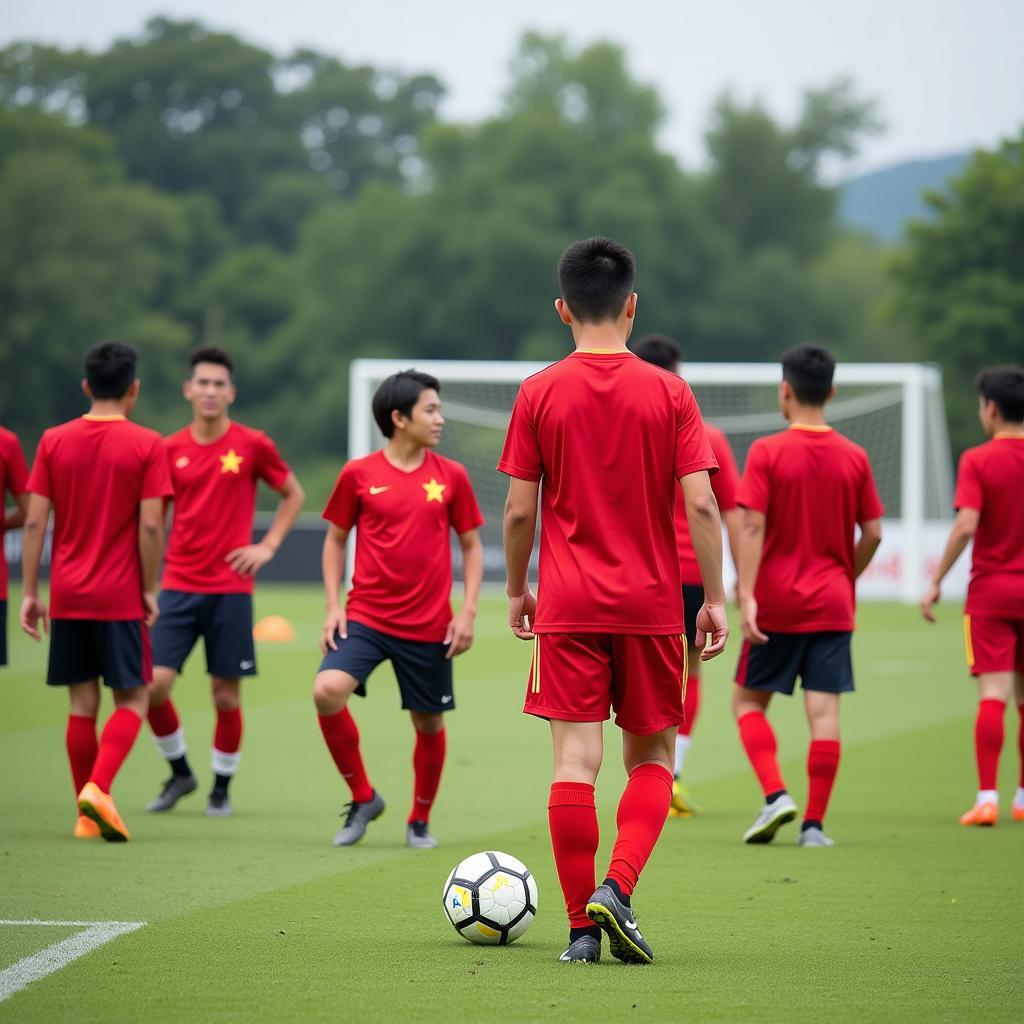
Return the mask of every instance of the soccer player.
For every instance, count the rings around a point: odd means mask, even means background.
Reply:
[[[231,420],[228,413],[236,397],[232,359],[222,348],[204,347],[193,352],[189,360],[190,377],[183,384],[184,397],[192,404],[193,422],[164,440],[174,488],[173,518],[166,552],[159,603],[161,615],[153,634],[154,676],[148,718],[158,749],[168,761],[172,773],[146,811],[166,812],[199,785],[189,765],[181,722],[170,694],[175,681],[198,639],[202,636],[216,716],[212,750],[213,786],[204,812],[210,817],[229,817],[232,811],[228,787],[238,768],[242,735],[241,678],[257,674],[253,635],[253,595],[255,573],[271,560],[292,526],[303,504],[304,490],[268,435]],[[261,480],[281,495],[272,524],[259,543],[252,543],[253,522],[258,484]]]
[[[483,550],[477,531],[483,520],[465,467],[434,452],[443,430],[439,381],[427,374],[409,370],[388,377],[373,396],[373,415],[388,444],[383,450],[345,464],[322,515],[330,523],[322,552],[326,615],[321,639],[322,663],[314,682],[313,696],[324,740],[352,795],[342,826],[333,839],[334,846],[349,846],[361,840],[369,823],[381,815],[386,804],[369,780],[361,755],[358,728],[347,706],[351,694],[366,695],[366,680],[382,661],[390,661],[397,678],[403,709],[409,711],[415,733],[413,799],[407,821],[406,842],[411,848],[432,848],[438,844],[429,827],[429,817],[440,783],[447,749],[443,715],[454,709],[452,659],[470,648],[483,572]],[[452,615],[451,529],[457,534],[463,557],[464,597],[460,613]],[[354,576],[343,609],[340,599],[347,539],[354,526],[357,530]]]
[[[7,562],[4,552],[4,531],[21,527],[24,523],[28,502],[27,486],[28,472],[23,452],[17,434],[0,427],[0,498],[5,504],[0,510],[0,666],[7,665],[7,628],[8,572]],[[9,511],[6,506],[6,495],[9,491],[16,504]]]
[[[833,846],[822,825],[840,760],[839,695],[854,690],[851,651],[855,604],[855,581],[868,565],[880,542],[882,508],[866,452],[825,423],[825,404],[833,395],[834,357],[825,349],[803,343],[784,352],[778,404],[790,428],[755,441],[749,450],[738,498],[744,514],[739,550],[738,585],[744,641],[735,680],[733,707],[743,745],[764,791],[765,806],[743,837],[746,843],[770,843],[781,825],[795,819],[798,811],[777,767],[775,735],[765,715],[774,693],[791,695],[800,676],[811,734],[807,765],[810,792],[798,844],[811,847]]]
[[[636,309],[634,257],[624,246],[602,237],[571,244],[559,261],[557,314],[572,331],[576,351],[521,384],[498,468],[511,478],[503,521],[510,625],[516,637],[535,642],[524,712],[550,721],[555,770],[548,803],[553,855],[569,918],[569,943],[561,961],[597,962],[601,951],[601,928],[608,933],[612,955],[626,962],[652,963],[654,954],[637,927],[630,903],[634,888],[662,830],[671,800],[674,743],[683,719],[686,646],[674,522],[677,482],[681,480],[693,544],[706,590],[706,602],[696,615],[696,640],[705,660],[722,651],[728,634],[721,574],[721,523],[708,474],[717,468],[691,391],[680,377],[644,362],[626,348]],[[603,754],[602,731],[611,705],[622,733],[627,783],[618,807],[617,835],[604,883],[594,886],[598,833],[594,789]],[[529,589],[528,576],[540,493],[542,524],[537,596]]]
[[[980,422],[990,441],[965,451],[959,463],[955,500],[956,516],[945,550],[920,605],[925,619],[934,623],[933,605],[939,600],[942,581],[973,538],[972,568],[964,615],[964,636],[969,672],[977,679],[979,700],[975,729],[975,744],[979,789],[974,806],[959,819],[962,825],[993,826],[998,821],[999,799],[997,788],[998,763],[1004,738],[1004,706],[1013,695],[1020,711],[1019,746],[1022,772],[1011,809],[1014,821],[1024,821],[1024,369],[1016,365],[985,369],[977,379]]]
[[[681,817],[690,817],[698,810],[680,781],[682,770],[692,742],[692,734],[701,703],[701,651],[696,645],[696,615],[704,603],[704,591],[698,562],[692,544],[682,491],[676,493],[675,519],[687,643],[687,684],[684,699],[684,718],[675,741],[673,796],[670,814]],[[736,500],[739,476],[732,450],[724,433],[705,421],[704,428],[719,470],[710,480],[727,532],[730,550],[735,565],[741,520]],[[681,351],[677,342],[667,336],[652,334],[639,339],[632,347],[633,352],[642,359],[676,374],[680,373]]]
[[[163,536],[164,501],[172,492],[161,435],[128,421],[139,392],[136,351],[126,344],[108,340],[86,353],[83,390],[90,401],[89,414],[43,432],[27,486],[30,496],[24,529],[22,629],[37,642],[41,639],[39,623],[50,632],[48,685],[67,687],[70,709],[65,740],[80,814],[74,836],[124,842],[130,837],[110,794],[114,778],[134,744],[147,709],[147,685],[153,677],[149,633],[159,614],[155,590]],[[54,515],[49,614],[38,596],[39,568],[50,509]],[[97,741],[96,723],[100,702],[99,677],[112,692],[115,708]]]

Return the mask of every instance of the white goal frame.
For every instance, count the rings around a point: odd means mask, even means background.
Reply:
[[[898,387],[902,390],[901,457],[900,481],[901,503],[899,551],[901,558],[899,597],[908,604],[919,601],[926,561],[925,536],[943,525],[925,517],[926,434],[928,430],[928,397],[942,401],[942,374],[936,365],[916,363],[839,363],[836,367],[835,385],[870,385]],[[411,366],[445,381],[485,381],[515,384],[551,364],[546,362],[519,361],[376,359],[358,358],[350,363],[349,418],[349,458],[361,458],[385,445],[373,426],[371,403],[374,382]],[[683,377],[693,385],[776,384],[782,379],[780,363],[686,362]],[[933,447],[947,455],[929,466],[944,509],[952,509],[952,471],[945,415],[933,417],[932,429],[940,432]],[[952,581],[954,586],[944,588],[951,594],[962,587],[962,581]]]

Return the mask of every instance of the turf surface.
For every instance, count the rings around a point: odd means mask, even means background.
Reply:
[[[519,713],[531,649],[506,634],[501,601],[483,603],[475,648],[457,664],[457,713],[449,718],[449,764],[432,825],[443,844],[437,851],[407,851],[402,844],[410,790],[411,729],[387,669],[372,678],[370,698],[355,705],[370,776],[390,805],[359,847],[338,851],[329,844],[347,795],[320,740],[309,696],[322,603],[315,589],[262,587],[257,597],[257,614],[283,613],[297,626],[294,644],[260,647],[261,678],[247,685],[243,767],[233,787],[234,819],[206,820],[200,791],[164,817],[142,812],[166,773],[150,741],[143,734],[114,789],[134,842],[124,845],[72,841],[72,793],[63,749],[64,697],[43,687],[44,653],[10,626],[11,665],[0,674],[4,697],[0,736],[0,919],[148,922],[0,1002],[0,1021],[389,1021],[404,1012],[416,1020],[488,1019],[524,1021],[627,1020],[1020,1020],[1023,993],[1021,964],[1024,827],[1005,818],[995,830],[967,830],[955,823],[974,793],[971,731],[975,693],[963,674],[958,610],[947,604],[938,628],[922,625],[912,609],[880,604],[862,607],[856,652],[859,693],[844,701],[844,756],[827,828],[839,844],[832,850],[800,850],[792,825],[769,847],[745,847],[738,839],[759,808],[759,790],[741,752],[727,708],[736,649],[707,668],[703,713],[688,764],[691,790],[707,811],[694,820],[671,820],[635,896],[639,920],[658,957],[654,967],[626,967],[609,958],[596,967],[559,965],[566,929],[545,826],[550,754],[546,726]],[[491,847],[524,859],[538,877],[541,913],[526,936],[509,948],[473,947],[457,936],[444,919],[439,894],[449,868],[465,855]],[[212,720],[201,655],[195,655],[176,691],[195,766],[206,783]],[[806,728],[798,701],[778,701],[774,711],[785,775],[798,801],[805,795]],[[0,925],[0,970],[70,934],[69,929]],[[623,777],[612,727],[598,793],[606,858]],[[1006,808],[1016,780],[1015,718],[1009,718],[1001,781]]]

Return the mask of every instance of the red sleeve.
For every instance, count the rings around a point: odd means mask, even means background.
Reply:
[[[767,514],[770,502],[770,467],[767,447],[761,441],[757,440],[750,446],[744,471],[737,495],[737,502],[739,506]]]
[[[258,446],[257,476],[275,491],[280,491],[291,473],[291,468],[282,458],[273,440],[265,434],[260,434]]]
[[[47,435],[44,432],[38,446],[30,475],[27,484],[27,491],[51,499],[53,496],[50,470],[49,447]]]
[[[342,469],[322,514],[322,518],[330,522],[341,529],[350,530],[356,523],[360,512],[359,477],[358,469],[352,463],[348,463]]]
[[[686,382],[682,382],[682,390],[678,392],[675,447],[675,475],[677,479],[695,472],[705,470],[714,475],[719,468],[706,434],[699,409],[690,389]]]
[[[973,451],[969,450],[963,453],[959,463],[954,500],[954,507],[957,511],[962,508],[970,508],[979,512],[983,511],[983,490],[978,463]]]
[[[140,495],[141,500],[156,498],[168,498],[173,497],[173,486],[170,474],[167,450],[163,440],[160,436],[155,436],[146,455]]]
[[[460,465],[456,477],[457,483],[453,499],[450,505],[449,514],[452,527],[458,535],[476,529],[485,522],[480,510],[467,472],[464,467]]]
[[[12,436],[10,447],[7,454],[6,486],[12,495],[17,496],[26,492],[29,473],[21,445],[17,436]]]
[[[884,506],[879,496],[869,460],[865,456],[864,463],[864,474],[861,486],[859,490],[859,506],[857,520],[861,524],[870,520],[881,518],[884,513]]]
[[[527,400],[521,388],[513,408],[503,449],[497,467],[498,471],[516,478],[535,482],[540,481],[544,474],[540,450]]]
[[[737,507],[737,493],[739,485],[739,476],[737,466],[730,445],[724,434],[718,431],[708,432],[713,454],[719,466],[719,472],[713,475],[711,479],[712,487],[721,511],[729,511]]]

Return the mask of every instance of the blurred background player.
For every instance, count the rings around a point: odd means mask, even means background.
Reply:
[[[692,393],[682,378],[646,364],[626,348],[636,309],[633,254],[611,239],[595,238],[572,244],[559,260],[557,314],[572,331],[576,351],[521,384],[497,469],[511,477],[504,519],[509,624],[517,637],[535,642],[525,712],[549,720],[554,750],[554,774],[548,806],[554,858],[569,917],[569,943],[561,961],[597,962],[601,951],[601,927],[608,933],[612,955],[626,962],[651,963],[654,954],[637,927],[630,903],[634,888],[662,830],[671,800],[674,743],[682,718],[687,656],[673,514],[680,482],[708,600],[697,613],[697,642],[706,660],[721,652],[728,636],[721,571],[721,524],[708,473],[717,467]],[[596,888],[595,860],[599,840],[594,787],[603,756],[603,725],[612,706],[622,733],[627,782],[616,813],[618,830],[606,879]],[[528,572],[536,526],[538,494],[541,500],[541,542],[537,598],[528,587]]]
[[[130,838],[110,794],[114,778],[134,744],[146,712],[152,665],[149,631],[158,618],[156,583],[164,531],[164,501],[173,493],[160,434],[128,421],[139,392],[136,350],[125,344],[108,340],[87,352],[82,387],[91,404],[89,414],[43,432],[28,483],[29,501],[24,529],[22,630],[40,641],[39,620],[50,633],[48,685],[68,687],[70,709],[65,740],[80,814],[74,833],[79,839],[101,835],[111,842]],[[49,615],[38,596],[39,569],[50,510],[54,515],[51,561]],[[115,708],[97,741],[96,724],[100,701],[99,678],[113,694]]]
[[[1015,821],[1024,821],[1024,369],[1015,365],[987,369],[978,376],[979,419],[990,441],[965,451],[960,460],[955,497],[956,517],[942,558],[920,605],[926,619],[934,623],[933,605],[939,600],[941,582],[973,538],[972,568],[964,615],[964,639],[969,670],[978,682],[979,703],[975,727],[975,743],[979,788],[974,807],[961,817],[961,825],[993,826],[998,819],[999,799],[997,788],[998,764],[1004,738],[1005,705],[1014,696],[1020,713],[1018,743],[1021,759],[1021,773],[1011,812]]]
[[[327,610],[321,641],[324,657],[315,681],[313,695],[324,740],[353,797],[333,845],[350,846],[362,838],[369,822],[380,816],[386,803],[370,783],[361,757],[358,728],[347,706],[353,692],[365,697],[366,679],[381,662],[390,660],[399,684],[403,709],[409,711],[415,732],[413,797],[405,839],[411,848],[432,848],[438,843],[429,830],[429,818],[443,771],[446,749],[443,714],[454,709],[452,659],[470,649],[483,573],[483,551],[477,528],[484,523],[465,467],[432,451],[440,442],[443,424],[438,380],[410,369],[387,378],[373,395],[373,415],[387,442],[385,449],[345,464],[322,516],[330,523],[323,550],[323,573]],[[451,529],[457,534],[463,557],[464,598],[461,612],[452,616]],[[343,609],[340,601],[347,540],[353,527],[357,528],[354,577]]]
[[[797,677],[801,680],[811,735],[807,764],[809,792],[799,845],[818,847],[833,846],[822,825],[840,760],[839,694],[854,690],[851,649],[855,610],[855,579],[866,569],[880,542],[882,508],[866,451],[825,424],[825,404],[833,395],[834,357],[824,348],[803,344],[784,352],[778,404],[790,428],[754,441],[748,455],[737,501],[744,510],[739,550],[739,594],[744,642],[736,675],[733,704],[741,740],[765,794],[765,806],[743,837],[746,843],[770,843],[781,825],[795,819],[798,810],[783,781],[777,764],[775,736],[765,714],[774,693],[793,694]]]
[[[202,636],[216,716],[212,750],[213,786],[205,809],[208,817],[228,817],[232,812],[228,787],[239,765],[243,723],[240,696],[240,678],[257,674],[253,630],[253,595],[255,573],[272,559],[300,513],[305,494],[268,435],[229,419],[229,409],[236,399],[232,359],[222,348],[204,347],[193,352],[189,360],[190,375],[183,385],[183,394],[193,407],[193,422],[164,440],[174,491],[173,517],[166,551],[159,602],[161,615],[153,635],[154,671],[148,718],[158,748],[169,763],[172,773],[146,811],[167,812],[184,796],[196,790],[198,783],[187,760],[184,733],[170,692],[196,642]],[[259,543],[251,543],[258,485],[261,480],[282,496],[271,525]]]
[[[4,552],[4,531],[23,526],[28,503],[27,485],[28,471],[21,444],[16,434],[0,426],[0,499],[3,503],[0,513],[0,667],[7,664],[7,635],[8,571],[7,562]],[[6,496],[9,492],[16,504],[10,510],[6,506]]]
[[[697,809],[681,781],[682,772],[691,744],[693,731],[701,703],[701,651],[696,645],[696,614],[705,602],[699,566],[691,539],[684,500],[680,489],[676,495],[675,522],[683,600],[688,669],[683,704],[684,718],[675,741],[673,796],[670,814],[685,817],[693,816]],[[719,469],[711,478],[711,484],[726,528],[734,564],[736,560],[741,517],[736,500],[739,476],[734,456],[725,434],[705,420],[704,429]],[[632,351],[642,359],[674,373],[680,373],[681,349],[675,340],[663,335],[651,334],[643,337],[632,345]]]

